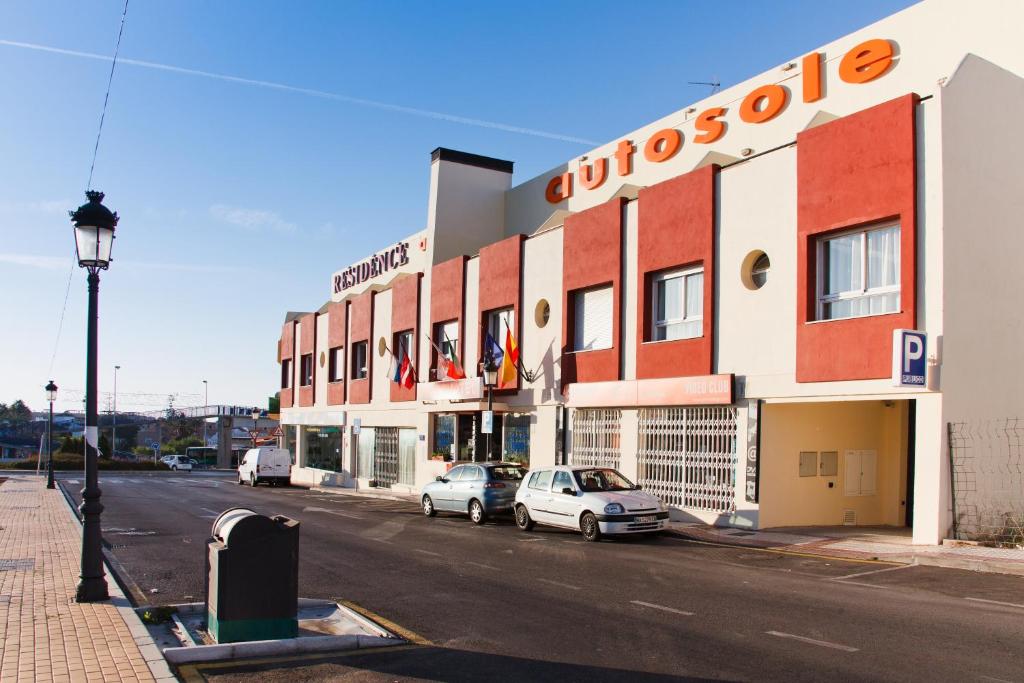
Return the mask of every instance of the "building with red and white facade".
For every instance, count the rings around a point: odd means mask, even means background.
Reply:
[[[426,227],[330,275],[329,301],[286,317],[277,353],[282,367],[281,419],[299,483],[360,487],[379,484],[412,492],[447,469],[447,460],[485,458],[481,422],[488,399],[479,368],[486,330],[503,342],[506,324],[517,338],[523,369],[515,386],[494,391],[493,455],[537,465],[559,462],[609,464],[667,501],[675,517],[750,528],[848,524],[911,527],[915,543],[937,543],[952,523],[947,424],[960,419],[1024,414],[1024,383],[1018,361],[1022,332],[1018,267],[1024,199],[1018,151],[1024,148],[1024,55],[1018,34],[1024,15],[1021,3],[929,0],[709,97],[513,187],[512,162],[443,149],[433,151]],[[436,380],[437,353],[432,341],[453,347],[468,378]],[[408,347],[417,378],[411,389],[390,380],[392,353]]]

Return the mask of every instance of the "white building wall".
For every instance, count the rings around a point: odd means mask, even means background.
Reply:
[[[314,406],[318,408],[327,408],[327,391],[329,375],[328,318],[325,311],[316,318],[316,345],[314,351]]]

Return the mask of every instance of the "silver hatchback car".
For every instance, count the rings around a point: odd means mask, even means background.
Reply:
[[[421,497],[422,512],[429,517],[435,516],[439,510],[467,514],[474,523],[482,524],[490,514],[511,513],[515,497],[526,470],[516,463],[496,462],[482,463],[463,463],[452,468],[447,474],[424,486]]]

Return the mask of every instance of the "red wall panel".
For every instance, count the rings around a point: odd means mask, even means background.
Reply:
[[[622,217],[625,199],[616,198],[598,206],[567,217],[563,229],[563,295],[561,375],[563,389],[572,382],[611,381],[620,379],[621,279]],[[613,341],[611,349],[580,352],[573,352],[574,313],[572,296],[574,291],[609,283],[613,289]]]
[[[797,137],[798,180],[797,315],[796,381],[803,382],[873,379],[885,378],[891,374],[891,331],[916,326],[916,201],[915,112],[918,96],[910,94],[800,133]],[[826,233],[864,226],[898,218],[901,227],[900,258],[901,310],[897,313],[838,320],[816,322],[817,241]]]
[[[350,404],[368,404],[371,400],[371,383],[374,352],[372,321],[373,315],[374,291],[367,291],[352,300],[351,305],[350,334],[350,347],[347,353],[351,360],[352,355],[351,348],[356,342],[367,341],[367,366],[368,376],[364,379],[349,379],[348,400]]]
[[[714,219],[714,184],[718,167],[711,165],[641,190],[638,196],[638,308],[636,377],[640,379],[707,375],[712,373],[712,352],[714,344]],[[704,265],[703,336],[691,339],[651,342],[652,304],[650,293],[651,275],[668,268]]]
[[[458,356],[465,365],[464,352],[464,340],[465,334],[463,313],[465,289],[465,272],[466,256],[459,256],[432,267],[430,312],[431,328],[427,333],[433,338],[435,323],[457,320],[459,324]],[[434,343],[441,343],[438,339]],[[432,350],[431,357],[435,355]]]
[[[317,361],[315,353],[316,343],[316,326],[317,314],[311,313],[300,317],[298,321],[300,333],[300,359],[297,364],[301,367],[301,355],[313,354],[313,381],[309,386],[298,386],[298,406],[303,407],[309,407],[314,405],[317,367]]]
[[[484,360],[484,340],[487,322],[486,313],[497,309],[512,308],[514,312],[515,327],[512,331],[517,343],[521,344],[522,323],[520,314],[522,279],[522,244],[525,239],[525,235],[516,235],[480,249],[479,262],[479,317],[480,325],[477,331],[480,361]],[[520,387],[520,379],[517,373],[516,384],[496,393],[514,393]],[[496,342],[505,349],[505,339],[503,331]]]
[[[394,333],[411,330],[414,348],[409,350],[414,361],[414,369],[418,376],[419,370],[418,347],[419,331],[418,326],[420,306],[421,273],[411,276],[399,278],[392,286],[392,319],[391,324],[392,338],[388,344],[393,345]],[[398,383],[390,382],[390,401],[416,401],[416,385],[408,389]],[[391,349],[397,354],[399,349]]]
[[[328,305],[328,349],[347,346],[347,302],[336,302]],[[346,386],[345,377],[346,379],[347,364],[342,369],[342,381],[330,382],[327,387],[327,405],[341,405],[345,403]]]
[[[295,321],[288,321],[283,325],[281,337],[278,344],[279,352],[279,362],[287,359],[292,361],[292,382],[294,382],[295,360],[294,345],[295,325]],[[294,399],[294,392],[293,388],[282,388],[280,392],[280,407],[284,408],[288,408],[292,407]]]

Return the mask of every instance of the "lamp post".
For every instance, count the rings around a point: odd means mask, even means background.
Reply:
[[[116,456],[116,443],[117,407],[116,405],[117,389],[117,372],[121,367],[118,365],[114,365],[113,405],[112,436],[111,439],[111,457]]]
[[[208,447],[208,430],[207,426],[208,410],[208,383],[205,379],[201,381],[204,385],[204,413],[203,417],[204,447]],[[204,458],[206,454],[204,450]]]
[[[484,461],[491,459],[493,420],[493,392],[497,382],[498,368],[492,356],[488,354],[484,362],[483,372],[485,385],[487,388],[487,398],[488,396],[487,410],[491,417],[491,422],[490,429],[486,435],[486,451]]]
[[[257,439],[259,431],[257,427],[258,421],[261,415],[262,411],[258,408],[253,408],[251,412],[251,416],[253,421],[253,427],[251,433],[252,440],[253,442],[252,447],[255,448],[257,447]]]
[[[88,202],[69,214],[74,226],[78,264],[88,270],[87,350],[85,408],[85,481],[80,509],[83,520],[83,527],[80,582],[77,587],[76,599],[79,603],[108,600],[108,589],[104,573],[102,547],[101,514],[103,509],[98,481],[97,447],[98,443],[97,381],[98,359],[98,303],[99,271],[109,267],[112,244],[118,216],[102,204],[104,193],[90,189],[86,194]]]
[[[47,444],[48,458],[47,489],[55,489],[52,440],[53,406],[56,396],[58,388],[51,379],[45,388],[49,405],[49,416],[47,428]]]

